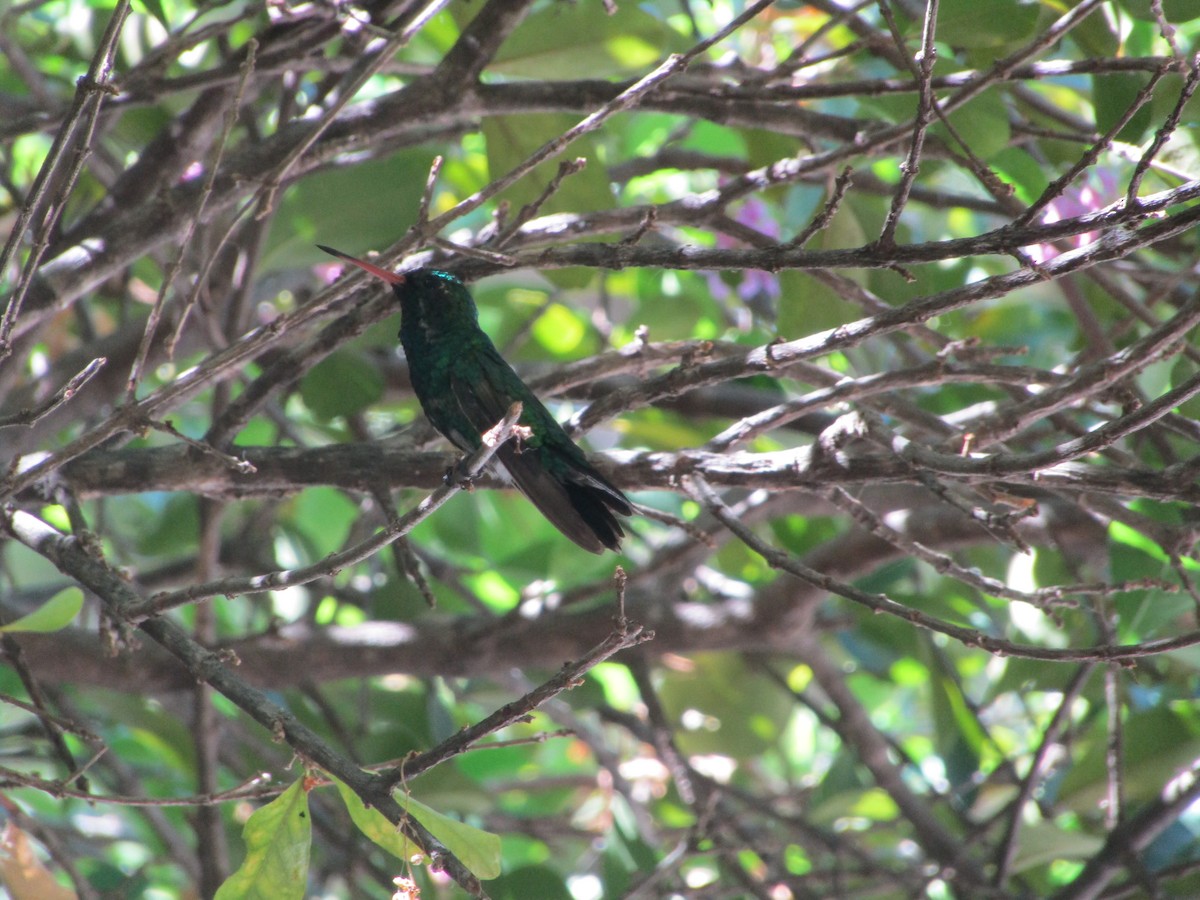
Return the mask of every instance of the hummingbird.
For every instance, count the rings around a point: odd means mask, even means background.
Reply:
[[[524,404],[519,424],[529,429],[530,437],[509,440],[498,449],[497,457],[519,489],[563,535],[584,549],[600,555],[606,548],[617,552],[624,532],[617,516],[630,517],[634,510],[626,495],[590,464],[582,451],[501,355],[488,335],[479,326],[476,306],[467,287],[455,275],[438,269],[422,268],[396,274],[327,246],[317,245],[320,250],[350,263],[391,285],[401,307],[400,341],[408,361],[412,386],[423,410],[433,427],[464,453],[479,449],[482,434],[499,422],[516,400]]]

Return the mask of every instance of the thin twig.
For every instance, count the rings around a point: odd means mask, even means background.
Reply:
[[[988,652],[1008,656],[1060,662],[1097,661],[1116,661],[1157,654],[1171,648],[1200,644],[1200,631],[1133,645],[1107,644],[1059,649],[1018,643],[993,637],[977,629],[965,628],[899,603],[882,594],[873,594],[807,567],[788,554],[769,547],[734,516],[712,490],[700,479],[692,477],[691,482],[696,498],[749,548],[759,555],[773,568],[788,572],[804,582],[842,597],[877,613],[887,613],[919,627],[951,637],[968,647],[978,647]]]
[[[99,372],[107,362],[106,357],[95,358],[49,398],[36,406],[18,411],[6,416],[0,416],[0,428],[17,425],[31,426],[73,398],[77,392]]]
[[[894,245],[895,231],[918,173],[927,129],[934,115],[934,109],[937,104],[931,85],[933,69],[936,59],[935,37],[937,13],[939,5],[938,0],[926,0],[921,49],[915,64],[910,63],[918,86],[918,107],[913,123],[913,133],[907,158],[900,166],[901,176],[879,238],[879,243],[885,247]],[[887,2],[880,2],[880,9],[893,34],[903,55],[904,48],[901,43],[899,32]]]
[[[64,163],[68,148],[78,131],[80,135],[72,164],[63,183],[58,186],[60,200],[53,205],[41,225],[28,258],[0,322],[0,363],[12,352],[10,338],[35,272],[49,243],[50,235],[62,213],[69,195],[88,155],[95,126],[104,98],[115,91],[109,80],[120,34],[130,8],[130,0],[118,0],[86,75],[79,79],[73,106],[41,167],[29,196],[0,254],[0,271],[4,270],[30,222],[43,203],[59,169]]]
[[[466,751],[484,737],[528,717],[531,712],[561,693],[581,684],[583,675],[600,663],[621,651],[653,639],[654,632],[629,622],[619,612],[619,619],[613,631],[579,660],[566,663],[557,674],[542,684],[478,722],[461,730],[431,750],[408,757],[391,772],[384,774],[393,786],[406,782],[439,764]]]

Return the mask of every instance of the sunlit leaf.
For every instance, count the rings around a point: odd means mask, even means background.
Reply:
[[[155,17],[165,27],[169,27],[169,24],[162,0],[134,0],[134,5],[143,7],[147,12]]]
[[[988,161],[1004,181],[1012,185],[1016,189],[1017,195],[1024,203],[1031,203],[1043,194],[1049,183],[1045,171],[1029,155],[1015,148],[1008,148],[1001,151]]]
[[[476,828],[446,816],[410,797],[397,796],[398,802],[467,866],[480,879],[486,880],[498,877],[501,871],[501,841],[498,835]]]
[[[33,611],[7,624],[0,627],[0,632],[16,632],[47,633],[60,630],[68,626],[82,609],[84,599],[82,590],[72,587],[61,590],[45,603]]]
[[[571,354],[579,345],[586,333],[584,325],[576,314],[561,304],[553,303],[548,305],[532,326],[533,335],[538,341],[555,355],[564,356]]]
[[[246,822],[243,833],[246,855],[239,869],[223,883],[215,895],[217,900],[301,900],[306,893],[312,827],[307,794],[301,781],[297,781],[277,798],[254,812]]]
[[[512,36],[505,41],[491,69],[505,74],[532,77],[560,77],[563,72],[587,70],[592,78],[634,72],[653,64],[669,51],[682,49],[683,37],[664,23],[632,3],[613,4],[611,8],[601,3],[555,3],[544,7],[526,18]]]
[[[485,880],[496,878],[500,873],[500,855],[501,845],[499,836],[447,817],[403,793],[397,793],[396,801],[479,878]],[[406,860],[412,856],[414,850],[425,852],[423,848],[418,848],[377,810],[367,808],[353,791],[343,783],[334,779],[342,800],[355,824],[369,839],[393,855]]]

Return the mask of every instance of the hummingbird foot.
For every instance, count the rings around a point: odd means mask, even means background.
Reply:
[[[447,467],[443,476],[443,483],[447,485],[453,485],[467,492],[473,492],[475,485],[475,477],[463,470],[462,461],[454,465]]]

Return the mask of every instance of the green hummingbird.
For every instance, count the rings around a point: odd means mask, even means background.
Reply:
[[[360,268],[390,284],[401,306],[400,341],[407,357],[412,385],[421,406],[433,427],[465,453],[479,449],[482,434],[500,421],[516,400],[524,404],[519,423],[530,430],[532,437],[508,440],[496,454],[518,488],[560,532],[584,549],[599,555],[605,548],[616,551],[625,533],[616,516],[631,516],[634,508],[624,494],[588,462],[586,456],[500,354],[488,335],[479,326],[476,306],[466,286],[456,276],[442,270],[422,268],[396,274],[321,244],[318,248]]]

